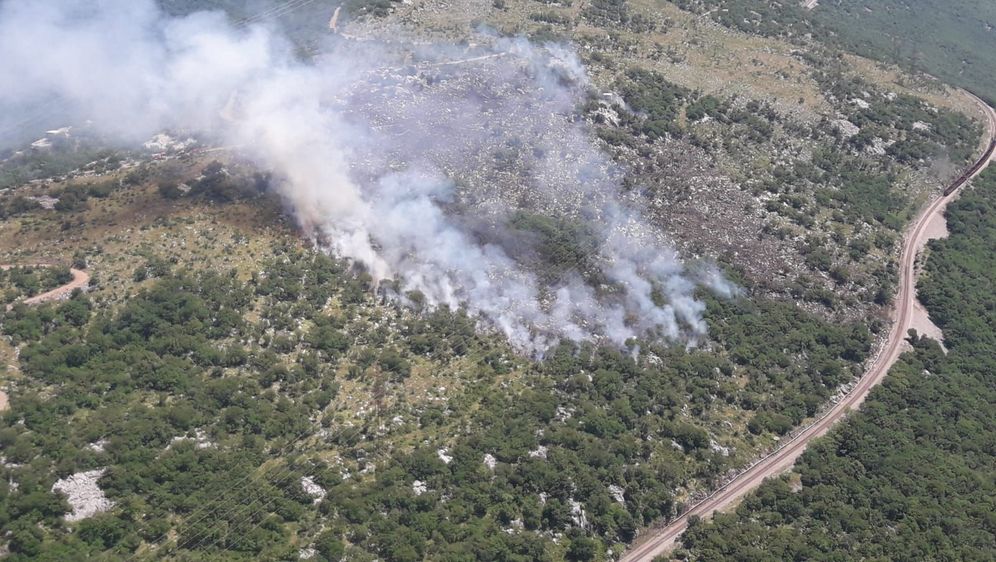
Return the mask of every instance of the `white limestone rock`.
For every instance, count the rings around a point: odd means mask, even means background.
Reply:
[[[313,478],[309,476],[301,477],[300,481],[303,491],[313,498],[313,503],[317,504],[321,502],[327,494],[326,490],[315,482]]]
[[[437,455],[442,462],[447,465],[452,462],[453,458],[449,453],[448,449],[443,448],[438,450],[437,451]]]
[[[548,451],[547,447],[543,445],[539,445],[535,450],[529,452],[528,456],[532,458],[547,459],[547,455]]]
[[[617,485],[609,485],[608,488],[610,494],[615,500],[617,502],[622,505],[625,505],[625,492],[623,488]]]
[[[428,491],[427,485],[423,482],[419,480],[415,480],[412,485],[413,492],[417,497]]]
[[[53,484],[52,491],[64,494],[73,511],[65,516],[66,522],[73,522],[88,518],[102,512],[106,512],[115,504],[107,498],[99,487],[97,483],[107,469],[98,469],[74,474],[59,480]]]

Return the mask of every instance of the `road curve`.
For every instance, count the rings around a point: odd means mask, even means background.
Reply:
[[[70,282],[46,292],[33,296],[22,301],[24,304],[31,305],[67,298],[77,288],[85,288],[88,284],[90,280],[90,275],[85,271],[74,268],[70,268],[72,279]],[[13,267],[21,267],[25,266],[38,267],[49,267],[49,264],[4,264],[0,265],[0,269],[9,269]],[[8,311],[13,305],[8,305]]]
[[[776,450],[757,461],[741,474],[700,501],[664,527],[652,531],[639,539],[623,556],[620,562],[648,562],[672,549],[676,540],[685,529],[691,516],[706,517],[734,503],[762,483],[764,479],[777,475],[791,468],[811,440],[826,434],[831,427],[863,402],[872,388],[881,381],[902,352],[907,331],[911,323],[915,298],[915,261],[919,244],[931,219],[942,213],[948,202],[957,196],[962,186],[982,171],[993,158],[993,143],[996,139],[996,111],[982,100],[972,95],[986,115],[989,142],[983,156],[973,165],[974,173],[958,179],[948,192],[931,202],[912,223],[905,237],[900,261],[901,271],[900,286],[896,297],[892,328],[887,339],[868,369],[843,398],[814,422],[787,440]]]

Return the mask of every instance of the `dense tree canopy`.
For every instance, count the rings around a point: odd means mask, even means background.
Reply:
[[[935,341],[911,335],[913,345],[857,413],[809,448],[795,468],[801,478],[801,489],[794,489],[789,478],[771,480],[747,498],[734,514],[718,514],[712,523],[692,525],[682,539],[686,550],[676,556],[696,560],[991,560],[996,537],[992,516],[996,511],[996,427],[992,414],[996,405],[996,361],[996,287],[992,284],[996,266],[996,170],[990,170],[947,209],[951,238],[931,242],[925,277],[919,281],[919,292],[934,321],[944,330],[947,355]]]

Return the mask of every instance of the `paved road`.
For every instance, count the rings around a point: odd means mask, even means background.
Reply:
[[[821,418],[783,444],[781,448],[763,458],[743,473],[664,527],[653,531],[637,541],[620,562],[648,562],[672,549],[677,538],[686,529],[689,516],[705,517],[734,503],[761,484],[764,479],[777,475],[791,468],[811,440],[827,433],[830,427],[863,402],[872,388],[882,380],[903,350],[906,334],[911,322],[915,298],[915,258],[920,239],[924,237],[929,221],[942,212],[949,201],[957,196],[966,179],[949,195],[937,198],[922,212],[911,226],[904,241],[900,264],[902,269],[899,290],[895,300],[896,308],[893,312],[894,321],[888,338],[869,368],[850,392]],[[996,139],[996,111],[978,98],[973,96],[988,117],[988,139]],[[984,157],[987,165],[992,158],[992,153]],[[972,177],[985,169],[984,164]]]

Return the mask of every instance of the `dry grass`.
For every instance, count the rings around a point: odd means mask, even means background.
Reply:
[[[275,206],[236,202],[222,205],[194,199],[167,200],[158,195],[156,188],[152,183],[133,187],[123,187],[104,199],[91,199],[86,210],[72,213],[38,210],[28,215],[0,222],[0,259],[10,261],[46,259],[68,264],[78,251],[87,255],[91,272],[95,273],[96,297],[117,299],[123,297],[132,286],[131,277],[136,268],[146,263],[148,255],[154,255],[173,261],[177,266],[195,269],[236,269],[242,279],[247,279],[262,260],[271,255],[276,243],[295,239],[293,227]],[[26,188],[26,194],[44,187]]]

